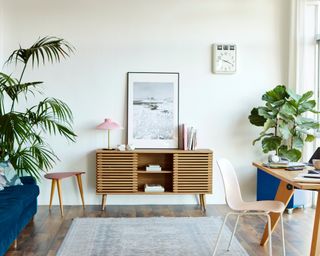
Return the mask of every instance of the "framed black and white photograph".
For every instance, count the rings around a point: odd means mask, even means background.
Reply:
[[[156,73],[134,72],[128,72],[128,144],[132,144],[137,148],[178,148],[179,104],[179,73]]]

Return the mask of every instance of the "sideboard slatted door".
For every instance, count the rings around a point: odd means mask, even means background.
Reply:
[[[191,152],[185,153],[175,153],[174,156],[173,192],[178,193],[186,193],[201,194],[212,193],[212,153],[195,153]]]
[[[108,151],[98,151],[96,155],[96,190],[97,194],[120,193],[128,193],[137,192],[138,188],[137,183],[137,154],[133,153],[123,153]]]

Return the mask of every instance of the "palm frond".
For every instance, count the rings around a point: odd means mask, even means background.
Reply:
[[[73,122],[73,117],[71,109],[69,108],[67,104],[60,100],[53,98],[46,98],[38,104],[37,114],[40,116],[41,115],[45,115],[49,114],[53,116],[53,118],[61,122],[65,122],[69,124],[69,125]]]
[[[27,110],[26,114],[28,119],[34,125],[41,128],[43,132],[53,135],[59,134],[64,137],[71,141],[75,141],[76,134],[72,130],[71,126],[73,117],[72,113],[69,107],[63,102],[57,99],[53,98],[46,98],[45,100],[41,101],[38,105],[31,108]]]
[[[10,86],[14,85],[18,83],[18,80],[14,78],[13,78],[9,75],[6,74],[2,72],[0,72],[0,88],[2,89],[4,87]]]
[[[18,100],[19,95],[22,93],[26,96],[28,92],[34,95],[34,89],[36,89],[39,85],[43,83],[44,82],[39,81],[22,83],[19,82],[18,79],[13,78],[9,75],[0,72],[0,91],[5,92],[9,96],[11,100]]]
[[[25,49],[21,47],[13,52],[9,57],[6,63],[13,63],[18,64],[16,63],[21,62],[26,65],[30,59],[33,67],[35,65],[39,66],[41,62],[43,65],[47,61],[52,63],[55,61],[60,63],[61,58],[65,58],[69,56],[74,50],[73,46],[63,39],[50,36],[41,38],[37,41],[29,48],[25,48]]]
[[[18,113],[12,112],[10,112],[0,116],[0,135],[1,133],[0,140],[0,146],[3,150],[4,151],[8,151],[6,152],[11,153],[13,151],[15,144],[21,141],[27,141],[30,135],[33,131],[33,128],[26,118],[22,115]]]

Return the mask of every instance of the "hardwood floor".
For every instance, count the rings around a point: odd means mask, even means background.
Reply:
[[[50,213],[47,206],[39,206],[37,214],[32,222],[23,230],[18,239],[18,245],[17,249],[10,248],[6,255],[16,256],[25,255],[31,256],[36,255],[55,255],[68,230],[73,218],[80,217],[152,217],[156,216],[181,217],[215,216],[222,218],[229,209],[224,205],[208,205],[205,213],[201,212],[198,206],[193,205],[179,206],[107,206],[106,211],[101,211],[101,206],[87,206],[84,211],[81,206],[65,206],[64,218],[60,217],[60,213],[59,206],[53,206]],[[284,214],[287,256],[298,256],[309,255],[314,214],[314,210],[309,208],[304,210],[300,209],[294,210],[292,215]],[[262,217],[251,217],[247,216],[240,219],[236,237],[247,251],[249,255],[259,256],[260,255],[268,255],[267,246],[261,247],[259,243],[263,232],[265,221]],[[281,255],[281,239],[279,226],[277,227],[273,236],[273,255]],[[231,229],[235,220],[233,219],[227,223]]]

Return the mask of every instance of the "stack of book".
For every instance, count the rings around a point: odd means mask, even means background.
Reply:
[[[147,192],[163,192],[165,191],[163,186],[162,186],[159,184],[145,184],[145,186],[144,191]]]
[[[150,164],[146,166],[146,171],[161,171],[161,166],[160,165]]]
[[[193,126],[189,126],[185,124],[183,124],[183,149],[186,150],[195,150],[197,145],[197,131]]]
[[[272,162],[264,163],[263,165],[270,168],[281,169],[290,168],[294,167],[298,168],[298,167],[302,168],[306,166],[306,164],[301,162],[293,162],[285,161],[282,161],[278,162]]]

